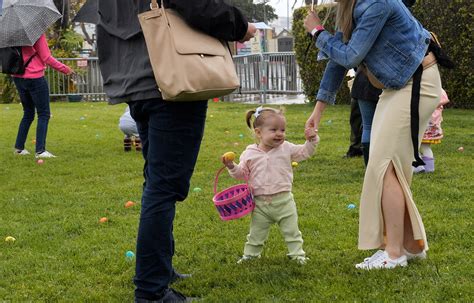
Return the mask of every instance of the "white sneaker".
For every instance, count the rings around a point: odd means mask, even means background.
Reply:
[[[309,258],[304,256],[293,256],[295,257],[291,257],[290,260],[295,262],[300,265],[306,265],[309,260]]]
[[[423,260],[427,258],[427,254],[425,250],[420,251],[422,252],[416,253],[411,253],[404,249],[404,252],[408,260],[418,259]]]
[[[383,254],[384,250],[378,250],[378,251],[374,253],[371,257],[365,258],[363,262],[358,264],[356,264],[356,268],[360,268],[357,266],[359,266],[363,263],[367,263],[372,259],[376,258],[380,255]]]
[[[37,152],[35,155],[35,157],[38,158],[53,158],[57,157],[55,156],[49,152],[47,151],[43,151],[43,152],[38,154]]]
[[[358,264],[356,264],[356,268],[361,269],[367,270],[376,269],[392,269],[399,266],[403,267],[407,265],[407,257],[404,255],[396,259],[390,259],[386,251],[377,251],[374,255],[369,258],[364,259],[364,261]]]
[[[241,264],[248,261],[261,258],[261,256],[260,255],[256,256],[247,255],[243,255],[237,262],[237,264]]]
[[[15,155],[19,155],[23,156],[26,155],[30,155],[30,152],[25,149],[21,150],[16,149],[14,152]]]
[[[423,173],[425,172],[425,167],[421,165],[422,166],[414,167],[413,168],[413,172],[414,174]]]

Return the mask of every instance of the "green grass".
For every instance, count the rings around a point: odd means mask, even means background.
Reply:
[[[188,199],[178,204],[175,225],[176,251],[174,263],[179,271],[193,273],[193,278],[174,285],[186,294],[200,297],[206,302],[319,302],[338,301],[371,302],[389,301],[408,302],[461,301],[470,302],[474,301],[472,251],[474,118],[472,111],[448,109],[444,113],[445,137],[442,144],[433,147],[436,158],[436,173],[414,176],[413,189],[415,200],[423,217],[430,245],[429,259],[412,263],[407,268],[385,271],[360,272],[352,266],[370,253],[357,250],[358,210],[347,210],[349,202],[358,205],[364,170],[362,159],[341,159],[349,144],[349,106],[332,106],[326,111],[320,129],[321,143],[314,157],[302,163],[295,169],[294,194],[298,206],[300,227],[305,241],[304,248],[311,260],[305,267],[288,262],[284,242],[277,228],[272,228],[262,259],[245,265],[237,265],[236,261],[242,252],[249,225],[249,217],[229,222],[221,222],[212,203],[214,175],[220,167],[219,156],[230,149],[240,154],[253,141],[242,117],[252,105],[210,103],[205,136]],[[125,251],[134,250],[140,205],[130,209],[123,208],[127,200],[140,201],[143,161],[137,152],[123,153],[122,136],[116,125],[125,105],[109,106],[103,103],[53,103],[47,148],[59,158],[46,160],[43,165],[37,165],[33,157],[15,157],[12,152],[22,108],[19,104],[0,105],[0,302],[132,302],[134,263],[125,259]],[[308,105],[286,106],[288,141],[303,143],[303,126],[312,108]],[[218,184],[220,189],[236,183],[225,173]],[[27,141],[27,149],[33,151],[34,125]],[[99,217],[107,216],[110,221],[105,224],[98,224]],[[3,241],[7,235],[17,239],[14,244]],[[464,153],[457,151],[458,146],[464,146]],[[201,188],[202,192],[192,192],[195,187]]]

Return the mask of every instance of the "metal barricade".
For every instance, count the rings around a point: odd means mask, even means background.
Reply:
[[[49,84],[51,97],[66,97],[72,100],[76,100],[83,99],[87,101],[106,101],[106,96],[103,89],[103,82],[98,63],[98,58],[94,57],[88,58],[62,58],[58,60],[74,69],[75,75],[67,76],[49,67],[46,69],[45,76]]]
[[[240,89],[224,99],[231,100],[243,95],[253,95],[258,96],[259,102],[266,103],[268,95],[297,95],[303,93],[302,86],[302,82],[299,75],[299,69],[296,61],[294,52],[280,52],[278,53],[267,53],[243,55],[234,56],[233,60],[241,85]],[[75,70],[76,74],[71,76],[67,76],[51,68],[47,68],[45,75],[50,87],[50,93],[51,97],[75,99],[84,99],[88,101],[103,101],[108,100],[103,89],[103,82],[98,63],[98,58],[94,57],[89,58],[63,58],[58,60],[71,67]]]
[[[269,53],[242,55],[234,56],[234,62],[241,85],[240,89],[236,91],[226,99],[233,99],[240,95],[259,95],[261,103],[266,103],[267,99],[267,95],[297,95],[303,93],[302,84],[299,74],[299,68],[296,61],[294,52],[281,52],[277,53]]]

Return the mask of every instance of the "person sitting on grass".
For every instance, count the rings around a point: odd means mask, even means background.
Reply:
[[[136,151],[142,151],[141,141],[138,133],[137,126],[135,121],[130,114],[130,109],[128,105],[119,120],[119,129],[123,132],[125,136],[123,141],[124,143],[124,151],[128,152],[132,150],[132,145],[135,146]]]
[[[255,110],[248,111],[246,117],[248,127],[254,130],[257,143],[248,146],[242,154],[238,165],[223,156],[222,161],[233,178],[240,179],[247,179],[255,200],[255,208],[252,213],[250,231],[247,237],[243,255],[237,263],[241,263],[256,258],[260,257],[265,242],[272,224],[278,223],[288,247],[288,257],[302,265],[308,261],[302,247],[303,243],[302,235],[298,227],[298,218],[296,206],[291,190],[293,178],[292,161],[301,161],[310,157],[314,152],[319,140],[316,132],[309,128],[305,130],[306,143],[301,145],[295,145],[285,140],[286,120],[281,110],[260,107]]]

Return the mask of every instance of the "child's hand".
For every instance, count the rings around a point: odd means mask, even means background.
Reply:
[[[221,158],[223,164],[229,169],[233,169],[235,165],[235,164],[232,160],[228,160],[225,156],[222,156],[222,160]]]
[[[235,154],[234,152],[226,152],[222,157],[222,161],[225,166],[230,169],[234,168],[235,165],[233,161],[234,160],[236,155]]]
[[[315,141],[319,141],[318,135],[318,131],[311,127],[305,129],[305,136],[306,140],[311,142]]]

